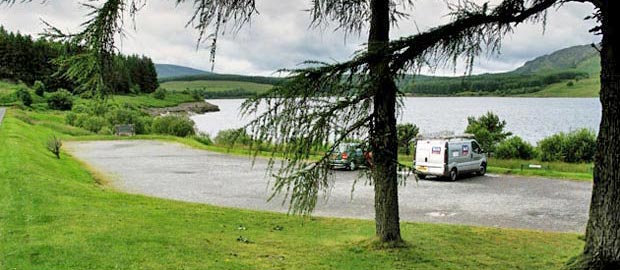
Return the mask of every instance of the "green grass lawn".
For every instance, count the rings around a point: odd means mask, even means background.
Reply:
[[[543,162],[535,160],[505,160],[490,158],[488,162],[489,165],[488,170],[489,173],[512,174],[526,176],[538,176],[552,178],[583,181],[592,181],[593,177],[593,163],[576,163],[554,162]],[[543,169],[528,168],[529,164],[542,165]]]
[[[402,223],[403,236],[410,245],[406,248],[386,250],[372,248],[371,240],[375,227],[371,221],[327,218],[303,218],[278,214],[242,210],[172,201],[122,193],[96,183],[103,180],[65,153],[59,161],[45,149],[46,139],[53,134],[59,134],[65,139],[71,139],[77,131],[67,127],[60,128],[62,114],[24,112],[10,109],[0,131],[0,239],[0,269],[482,269],[558,269],[571,257],[579,253],[583,245],[577,234],[566,234],[463,226]]]
[[[263,92],[272,88],[272,85],[247,82],[233,81],[219,81],[200,80],[196,81],[174,81],[162,83],[160,86],[168,90],[174,91],[178,91],[198,89],[206,89],[207,91],[214,92],[230,90],[241,88],[252,91]]]
[[[566,82],[553,84],[546,87],[542,90],[538,92],[533,93],[524,95],[530,97],[598,97],[600,90],[600,79],[598,74],[590,76],[590,78],[584,79],[577,81],[573,81],[574,85],[568,87]]]

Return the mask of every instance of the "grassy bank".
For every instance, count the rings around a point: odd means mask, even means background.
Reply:
[[[489,161],[488,173],[492,173],[507,174],[527,176],[537,176],[551,178],[584,181],[592,181],[593,177],[593,163],[576,163],[554,162],[545,162],[534,160],[504,160],[491,158]],[[543,166],[541,168],[529,168],[530,164]]]
[[[583,244],[575,234],[565,234],[460,226],[403,223],[403,234],[410,247],[394,250],[374,249],[369,240],[373,234],[374,224],[370,221],[344,219],[310,218],[304,219],[284,215],[241,210],[178,202],[120,193],[98,184],[97,179],[75,160],[65,154],[58,160],[44,148],[46,138],[53,134],[59,134],[66,139],[72,139],[79,131],[55,123],[61,115],[28,113],[10,110],[0,130],[0,254],[0,269],[292,269],[559,269],[569,257],[578,254]]]

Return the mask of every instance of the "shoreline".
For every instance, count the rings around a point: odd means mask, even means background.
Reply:
[[[168,113],[188,113],[201,114],[211,112],[216,112],[220,111],[219,106],[209,103],[205,101],[199,101],[201,102],[196,102],[182,103],[178,105],[170,107],[156,108],[151,108],[145,109],[151,116],[156,116]]]

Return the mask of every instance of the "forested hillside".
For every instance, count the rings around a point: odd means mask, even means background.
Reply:
[[[158,79],[162,79],[174,77],[188,76],[210,74],[211,72],[201,70],[183,66],[167,64],[155,64],[156,72],[157,70]]]
[[[81,92],[80,87],[70,80],[62,76],[62,58],[71,56],[82,49],[58,42],[51,41],[43,38],[35,39],[30,36],[9,32],[0,25],[0,75],[0,80],[6,80],[16,82],[22,82],[30,86],[37,81],[42,82],[48,92],[53,92],[60,88],[75,92]],[[158,87],[157,74],[152,60],[148,57],[135,55],[127,56],[118,54],[114,57],[112,72],[105,75],[111,87],[110,92],[119,94],[126,93],[152,92]]]

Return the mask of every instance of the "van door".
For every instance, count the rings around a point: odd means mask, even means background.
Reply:
[[[476,141],[471,141],[473,157],[472,164],[472,170],[477,171],[479,170],[481,164],[484,157],[484,155],[480,146]]]

